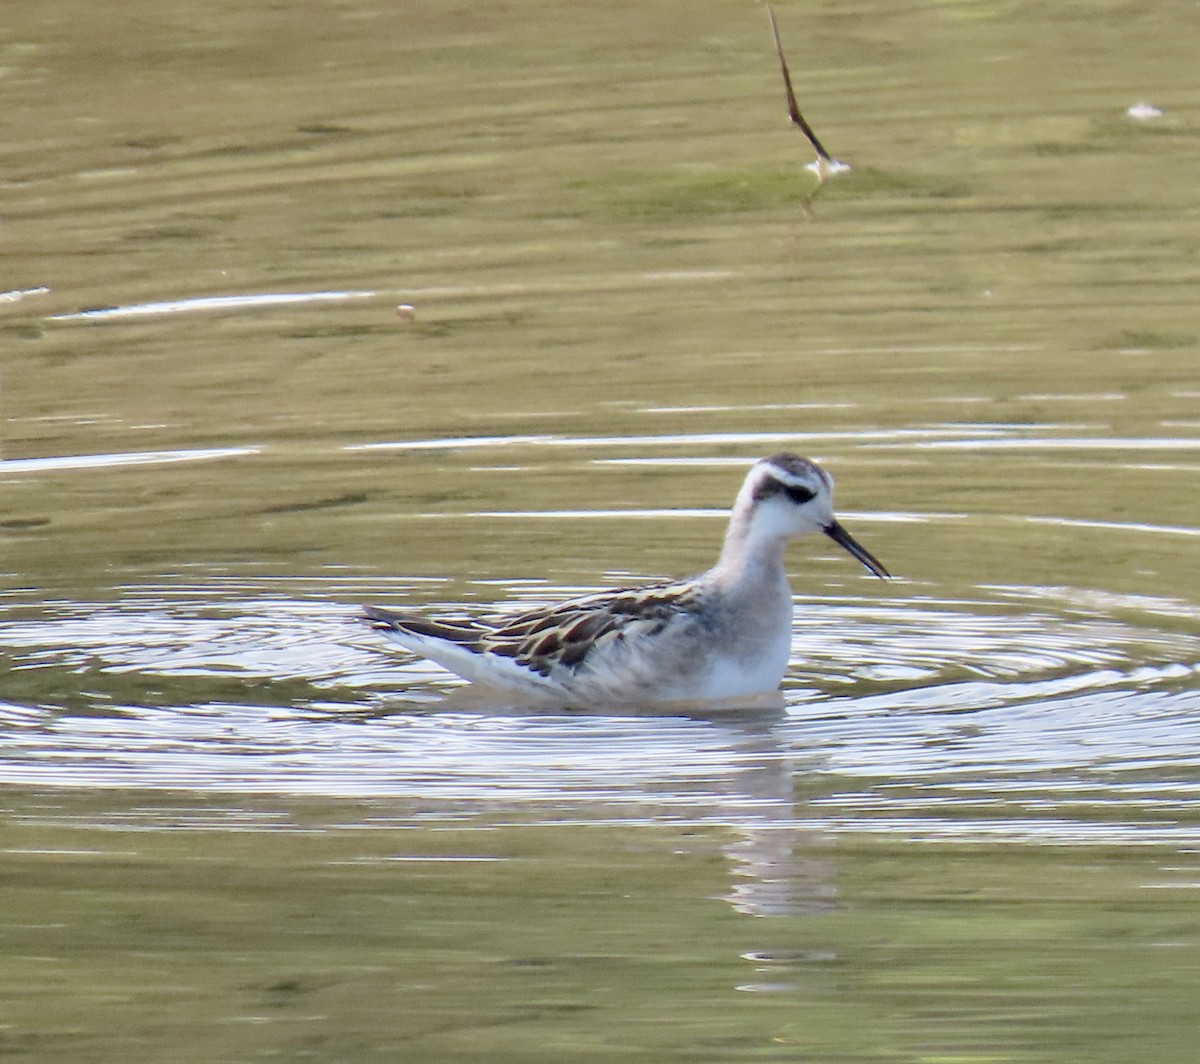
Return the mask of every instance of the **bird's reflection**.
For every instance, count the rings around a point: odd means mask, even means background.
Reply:
[[[725,765],[733,771],[710,781],[713,817],[727,823],[735,839],[724,849],[731,862],[731,884],[726,899],[738,912],[761,917],[827,913],[836,905],[836,867],[832,860],[812,855],[821,840],[820,830],[798,808],[796,776],[814,767],[811,755],[798,754],[779,736],[779,725],[787,719],[783,697],[777,693],[754,701],[690,703],[648,707],[631,706],[616,710],[607,706],[603,715],[615,713],[639,718],[668,720],[682,716],[709,725],[718,732],[729,755]],[[481,691],[464,686],[447,698],[446,707],[480,709]],[[595,711],[574,710],[575,714],[595,716]],[[489,712],[504,711],[492,701]],[[680,748],[680,757],[688,757],[688,751]]]
[[[835,865],[831,860],[814,856],[812,851],[821,843],[821,834],[809,817],[800,815],[796,793],[797,774],[806,771],[808,759],[794,754],[779,738],[774,728],[762,722],[746,722],[734,729],[725,723],[745,765],[735,777],[732,798],[737,804],[738,816],[731,826],[737,838],[725,850],[731,861],[731,888],[726,900],[739,912],[759,917],[816,914],[832,911],[836,903]]]

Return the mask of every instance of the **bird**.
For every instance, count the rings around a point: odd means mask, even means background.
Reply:
[[[469,617],[442,619],[366,606],[362,615],[371,626],[408,651],[424,657],[484,689],[567,707],[725,701],[777,693],[790,658],[793,600],[784,565],[784,550],[792,538],[817,531],[827,535],[878,577],[890,578],[888,570],[846,530],[832,511],[833,478],[819,464],[791,453],[778,453],[754,462],[735,499],[718,561],[698,577],[605,591],[488,619]]]
[[[775,14],[771,6],[766,5],[784,83],[789,116],[792,123],[798,127],[816,152],[817,159],[806,167],[815,173],[819,185],[829,177],[850,170],[849,165],[833,158],[825,148],[810,125],[799,110],[788,67]]]

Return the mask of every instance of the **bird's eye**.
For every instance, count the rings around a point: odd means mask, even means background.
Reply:
[[[812,500],[815,496],[815,492],[803,487],[786,485],[784,490],[790,500],[797,505],[802,505]]]

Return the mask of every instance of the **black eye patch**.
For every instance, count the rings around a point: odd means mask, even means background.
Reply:
[[[802,486],[789,485],[773,477],[766,477],[756,487],[753,495],[754,501],[761,501],[779,494],[785,494],[795,505],[802,505],[814,498],[816,493]]]

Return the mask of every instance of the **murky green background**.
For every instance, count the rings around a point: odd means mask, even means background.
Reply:
[[[779,3],[777,10],[803,109],[831,150],[854,167],[814,197],[807,144],[787,123],[765,11],[753,3],[216,4],[38,2],[0,11],[0,427],[0,1052],[16,1061],[769,1060],[961,1063],[1193,1061],[1200,971],[1200,502],[1198,13],[1192,3]],[[355,604],[528,601],[707,567],[746,462],[782,448],[818,457],[836,474],[845,523],[901,579],[875,582],[821,543],[791,548],[797,631],[782,713],[714,718],[498,713],[460,700],[444,672],[388,651],[355,621]]]

